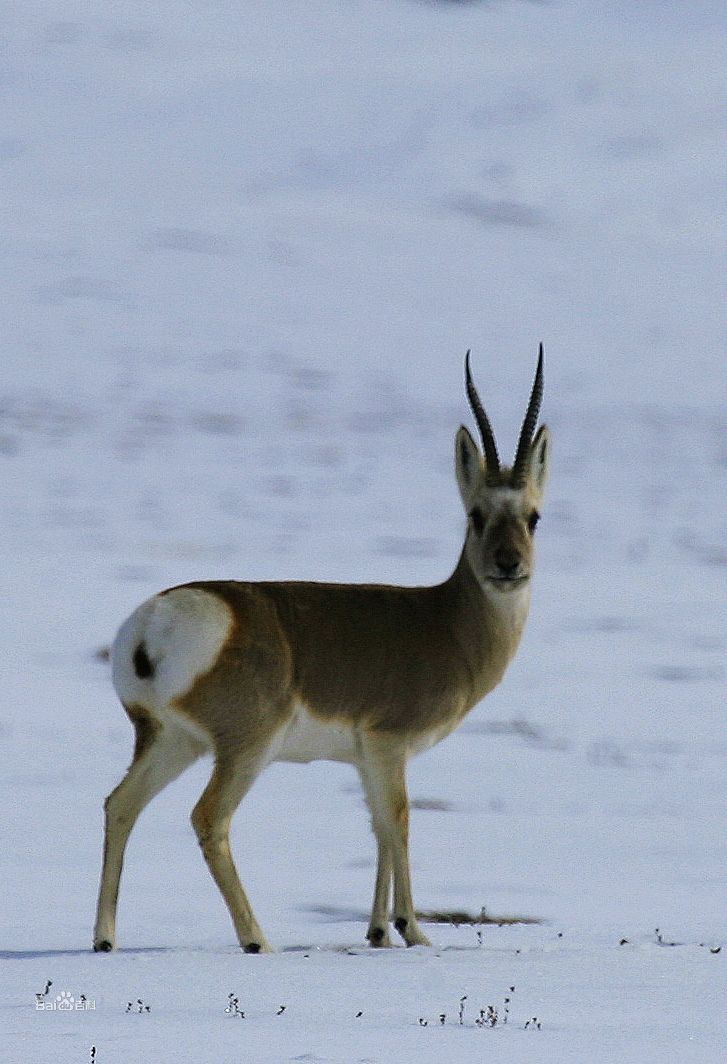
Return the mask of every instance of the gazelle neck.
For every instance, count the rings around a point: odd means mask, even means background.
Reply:
[[[499,683],[520,642],[530,604],[530,580],[518,588],[508,591],[480,584],[468,560],[465,545],[453,573],[441,586],[454,607],[458,641],[468,661],[477,701]]]

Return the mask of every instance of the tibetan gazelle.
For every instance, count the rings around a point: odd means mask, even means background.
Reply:
[[[492,429],[471,378],[468,353],[465,364],[467,394],[481,435],[484,456],[465,427],[459,427],[455,445],[456,476],[467,516],[465,541],[457,566],[446,582],[430,587],[282,582],[206,581],[168,589],[142,604],[121,627],[113,647],[113,683],[136,732],[134,756],[126,776],[106,800],[105,848],[94,941],[96,951],[113,949],[118,891],[126,842],[138,817],[148,802],[197,758],[210,751],[214,760],[211,778],[190,816],[210,871],[228,907],[241,947],[250,954],[270,949],[238,877],[229,846],[230,819],[258,775],[273,761],[305,762],[324,758],[352,763],[358,770],[370,810],[378,851],[373,905],[367,937],[372,946],[390,946],[389,919],[408,946],[430,944],[418,924],[412,899],[408,846],[409,812],[405,774],[408,758],[434,745],[456,728],[470,709],[499,683],[519,644],[528,609],[534,554],[533,539],[548,469],[549,435],[544,425],[535,432],[543,389],[543,345],[512,468],[501,466]]]

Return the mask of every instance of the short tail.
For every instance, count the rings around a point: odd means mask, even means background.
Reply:
[[[149,655],[145,644],[142,640],[137,646],[133,653],[132,660],[135,673],[139,679],[150,679],[154,677],[155,670],[155,666]]]

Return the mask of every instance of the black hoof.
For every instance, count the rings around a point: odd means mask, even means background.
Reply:
[[[381,944],[385,937],[385,929],[378,927],[373,929],[368,933],[367,937],[370,943],[375,946]]]
[[[253,954],[257,954],[260,952],[261,948],[259,943],[251,942],[246,945],[244,949],[245,953]]]
[[[96,942],[93,946],[94,952],[108,952],[112,951],[113,947],[111,942],[107,940],[101,940],[103,941]]]
[[[407,919],[403,918],[397,918],[394,924],[395,928],[399,933],[403,935],[407,929],[408,923]]]

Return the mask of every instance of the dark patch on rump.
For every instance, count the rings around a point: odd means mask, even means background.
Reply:
[[[149,656],[146,648],[143,642],[139,644],[134,652],[132,660],[135,671],[138,678],[143,679],[151,678],[154,674],[154,666]]]

